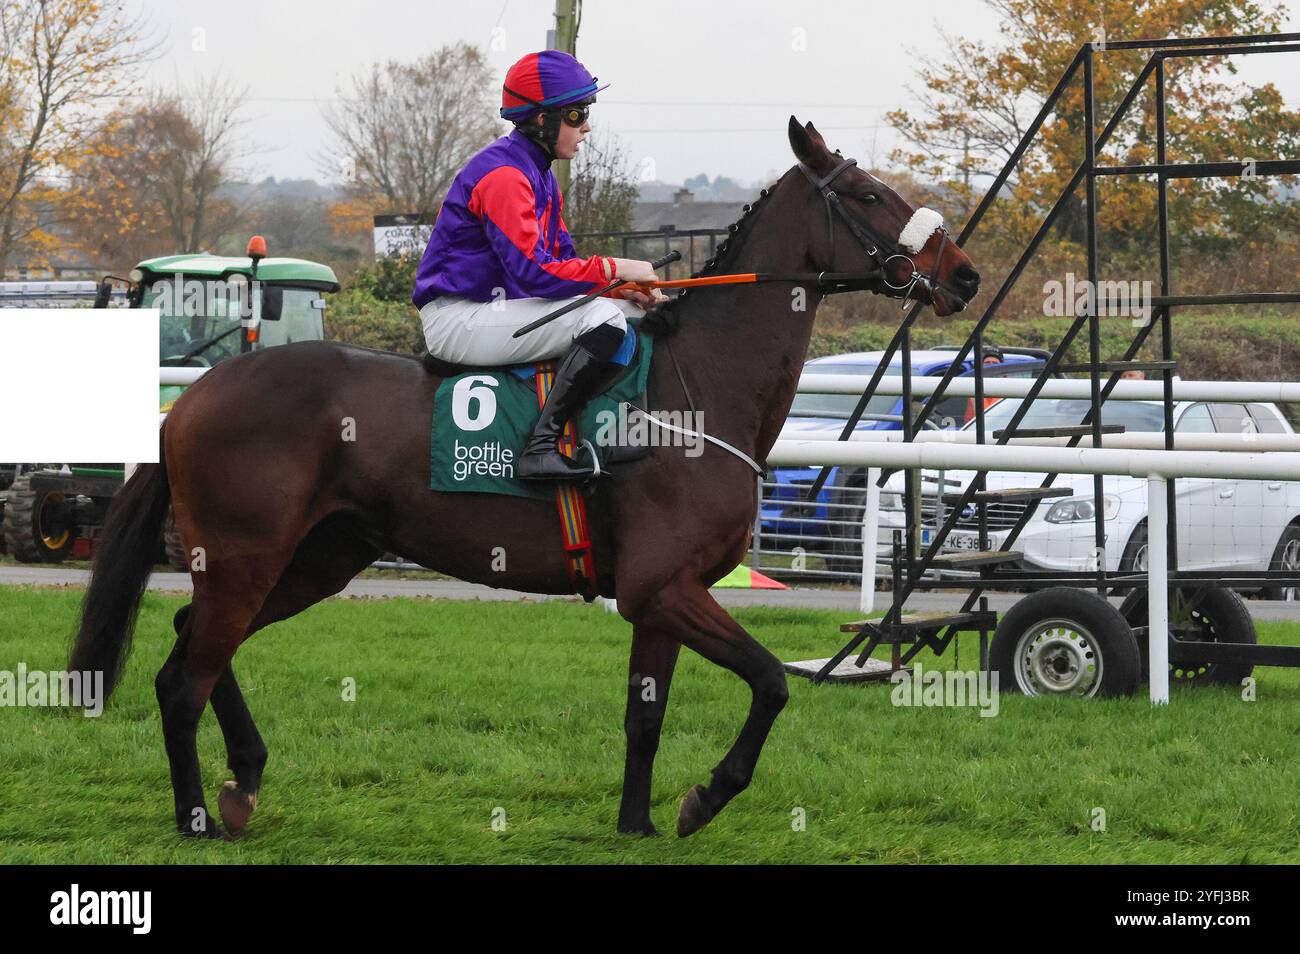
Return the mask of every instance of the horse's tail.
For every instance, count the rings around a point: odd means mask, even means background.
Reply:
[[[169,481],[162,453],[160,431],[160,463],[140,465],[111,503],[95,556],[90,584],[84,600],[79,630],[75,638],[69,664],[69,671],[102,672],[106,699],[120,677],[129,653],[130,640],[143,595],[160,547],[170,499]]]

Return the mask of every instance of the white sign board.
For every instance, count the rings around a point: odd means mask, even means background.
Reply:
[[[433,229],[433,222],[428,220],[428,216],[410,215],[382,215],[374,217],[373,237],[374,249],[376,258],[393,256],[420,257],[423,253]]]

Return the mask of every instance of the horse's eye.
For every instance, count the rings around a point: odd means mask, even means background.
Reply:
[[[873,193],[867,193],[860,197],[861,201],[869,205],[877,204],[880,201],[879,196]]]

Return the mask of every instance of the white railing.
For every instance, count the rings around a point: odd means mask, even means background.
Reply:
[[[1174,450],[1191,451],[1258,452],[1287,451],[1300,452],[1300,434],[1247,431],[1240,433],[1174,432]],[[1101,447],[1112,448],[1164,450],[1166,434],[1162,431],[1127,431],[1122,433],[1103,434]],[[965,445],[977,445],[977,433],[971,429],[928,431],[913,436],[911,443],[935,443]],[[857,430],[848,440],[854,443],[905,443],[902,432],[895,430]],[[1080,438],[1058,437],[1011,437],[1006,446],[1067,447]],[[837,442],[838,433],[800,435],[797,439],[810,441]],[[1084,435],[1083,440],[1091,440],[1090,435]]]
[[[1174,401],[1300,402],[1300,383],[1197,381],[1176,379],[1172,383]],[[843,374],[805,374],[801,375],[798,387],[799,393],[842,394],[860,395],[869,379],[865,375]],[[1158,380],[1119,380],[1107,400],[1134,400],[1159,401],[1163,399],[1163,383]],[[1090,399],[1091,385],[1088,379],[1051,379],[1046,381],[1037,396],[1043,398]],[[982,386],[987,397],[1024,398],[1033,387],[1034,379],[987,376]],[[974,396],[974,378],[970,376],[954,377],[945,389],[946,396]],[[930,396],[936,389],[942,378],[928,375],[912,377],[912,394],[918,397]],[[902,376],[888,375],[882,377],[874,394],[902,395]]]
[[[205,373],[212,369],[205,367],[160,367],[159,372],[160,385],[167,386],[188,386],[193,384]]]

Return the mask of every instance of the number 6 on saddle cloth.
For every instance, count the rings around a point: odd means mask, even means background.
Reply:
[[[428,372],[445,377],[435,394],[431,430],[431,490],[443,492],[494,493],[537,499],[554,498],[555,485],[516,479],[516,459],[538,417],[545,395],[544,388],[556,362],[546,361],[510,367],[466,369],[450,366],[426,353],[423,364]],[[629,401],[645,408],[645,392],[654,340],[629,324],[626,339],[612,360],[626,365],[602,392],[591,399],[574,421],[567,424],[560,448],[571,456],[593,453],[600,469],[644,457],[650,445],[617,442],[622,430],[601,425],[620,420],[620,406]]]

